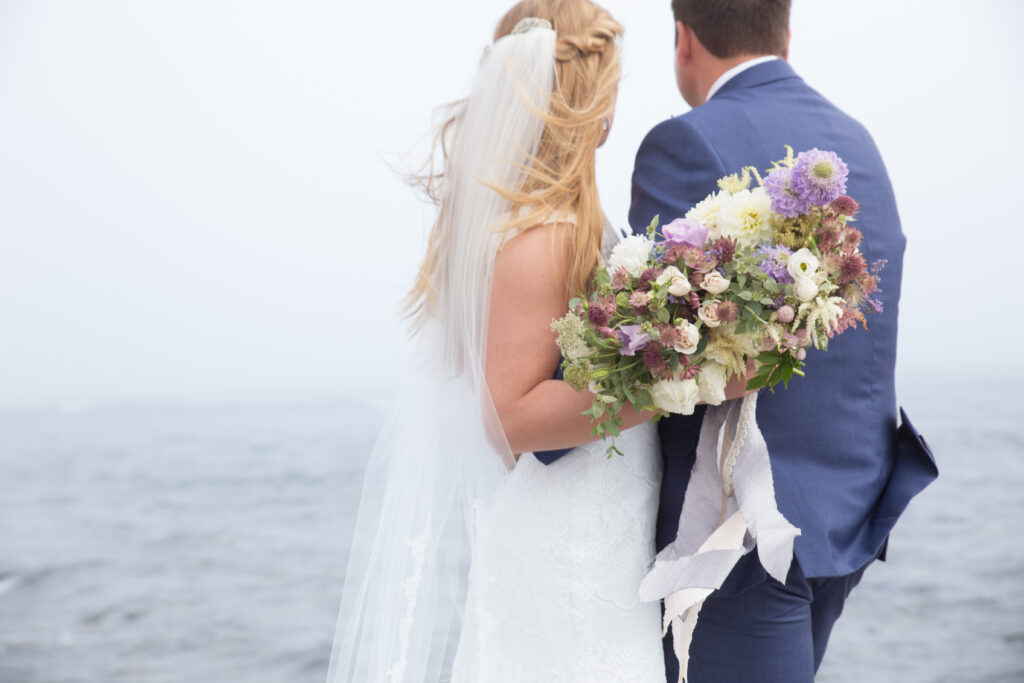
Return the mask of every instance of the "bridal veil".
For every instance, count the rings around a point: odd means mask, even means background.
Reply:
[[[492,186],[515,190],[523,186],[524,172],[540,141],[554,77],[556,34],[545,21],[526,20],[513,33],[494,42],[484,56],[470,94],[456,120],[442,194],[442,211],[436,228],[440,255],[433,274],[434,299],[410,347],[407,371],[368,462],[346,576],[327,683],[358,682],[430,683],[447,679],[459,637],[474,537],[474,517],[484,508],[514,462],[485,384],[484,363],[492,264],[502,236],[495,230],[508,214],[510,204]]]

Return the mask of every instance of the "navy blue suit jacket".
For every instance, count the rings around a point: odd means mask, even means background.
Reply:
[[[682,215],[715,189],[717,179],[751,165],[763,170],[785,155],[784,145],[791,145],[797,152],[815,147],[836,152],[849,166],[848,193],[863,206],[855,224],[864,234],[862,249],[869,263],[877,259],[889,260],[881,275],[883,314],[868,316],[870,330],[852,330],[831,341],[827,352],[810,351],[806,364],[806,377],[794,377],[787,388],[760,392],[756,418],[769,448],[778,504],[783,515],[801,530],[794,552],[806,577],[846,575],[882,554],[890,530],[911,499],[938,475],[930,450],[900,409],[902,425],[898,426],[894,379],[898,309],[905,242],[890,181],[879,152],[867,130],[807,85],[785,61],[777,60],[753,66],[728,81],[705,105],[653,127],[636,155],[630,223],[635,232],[642,232],[656,214],[663,225]],[[690,416],[673,415],[658,424],[665,467],[658,522],[658,549],[673,541],[693,462],[703,409]],[[722,588],[726,592],[741,589],[766,575],[751,552]],[[549,463],[557,452],[538,456]]]

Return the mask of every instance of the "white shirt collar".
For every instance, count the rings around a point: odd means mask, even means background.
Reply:
[[[757,57],[741,63],[725,72],[716,80],[709,90],[707,95],[705,101],[709,100],[730,80],[744,71],[757,65],[778,59],[776,55],[766,55],[768,56]]]

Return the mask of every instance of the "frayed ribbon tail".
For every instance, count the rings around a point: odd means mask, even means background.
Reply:
[[[801,531],[789,523],[777,508],[767,445],[756,423],[756,393],[739,400],[709,407],[705,415],[689,484],[686,491],[676,539],[659,553],[652,568],[641,583],[639,594],[642,601],[664,600],[663,635],[672,630],[674,652],[680,663],[680,683],[687,678],[689,651],[700,610],[705,600],[719,588],[741,557],[756,547],[759,559],[769,575],[784,584],[792,561],[794,541]]]

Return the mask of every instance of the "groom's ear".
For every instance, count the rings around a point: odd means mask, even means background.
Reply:
[[[792,33],[791,28],[787,28],[787,35],[785,47],[781,58],[788,61],[789,53],[789,47],[791,39]]]
[[[687,64],[692,54],[693,42],[693,34],[691,29],[681,21],[676,21],[676,58],[677,64],[681,66]]]

